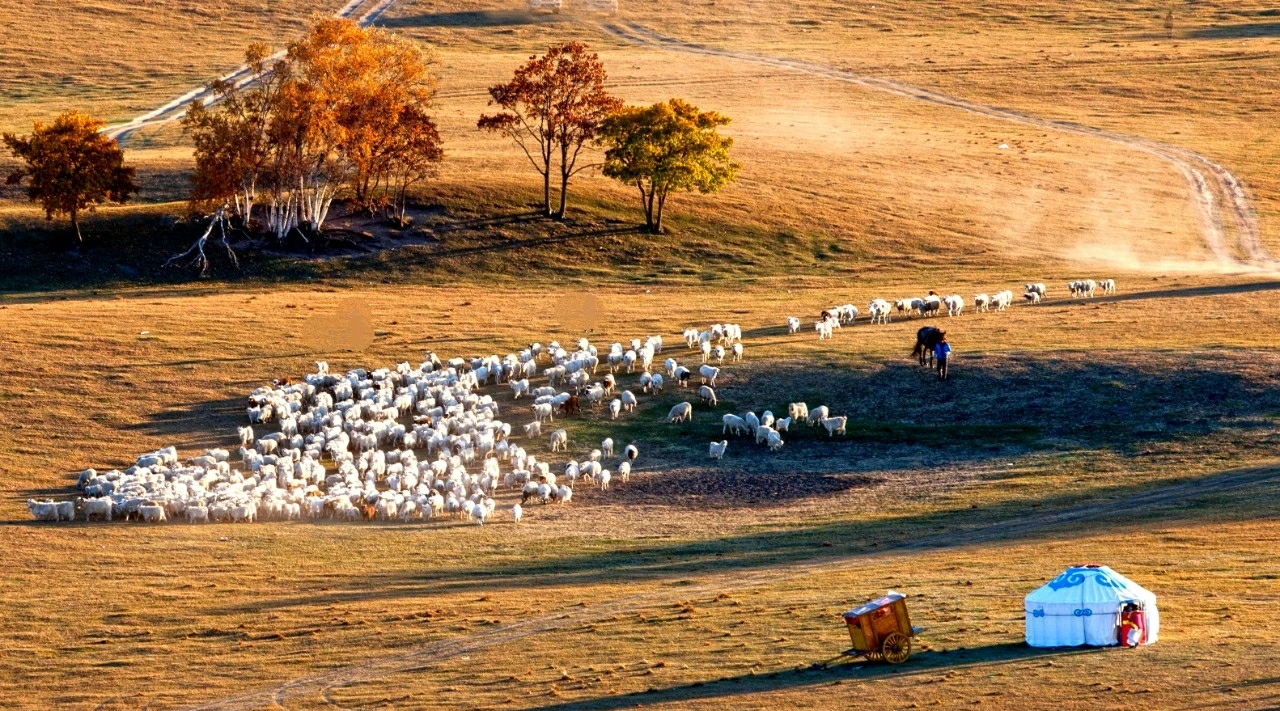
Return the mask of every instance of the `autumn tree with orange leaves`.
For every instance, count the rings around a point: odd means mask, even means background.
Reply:
[[[583,147],[596,138],[600,124],[608,115],[621,108],[622,103],[605,90],[606,72],[598,55],[589,51],[585,44],[575,41],[550,47],[545,55],[532,57],[516,70],[511,82],[490,87],[491,104],[497,104],[503,111],[480,117],[478,128],[504,134],[512,138],[543,178],[543,210],[547,215],[564,218],[568,186],[572,176],[592,166],[577,164]],[[559,180],[559,208],[553,212],[551,206],[551,186],[553,175]]]
[[[124,154],[115,140],[100,133],[105,123],[78,111],[61,114],[51,125],[35,122],[33,132],[28,136],[19,136],[9,133],[3,134],[3,141],[14,154],[23,161],[23,166],[11,172],[7,178],[7,184],[18,184],[26,180],[29,199],[41,204],[50,220],[59,215],[68,215],[78,241],[83,242],[80,227],[80,214],[107,202],[125,203],[138,189],[133,180],[135,169],[124,165]]]
[[[317,23],[305,37],[291,44],[283,57],[273,58],[264,46],[251,46],[246,60],[257,81],[215,85],[221,100],[213,109],[195,103],[183,121],[197,148],[192,200],[230,205],[247,226],[254,220],[254,204],[262,204],[260,223],[281,242],[293,231],[304,236],[320,232],[334,199],[345,191],[368,211],[384,206],[400,225],[406,223],[404,206],[408,189],[430,175],[443,156],[438,132],[429,111],[436,87],[432,56],[415,43],[377,28],[364,28],[349,20],[328,18]]]

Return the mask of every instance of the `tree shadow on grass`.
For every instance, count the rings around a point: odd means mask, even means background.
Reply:
[[[1243,23],[1198,28],[1178,34],[1179,36],[1189,39],[1232,39],[1280,37],[1280,22]]]
[[[537,13],[513,10],[478,10],[466,11],[427,13],[410,16],[380,19],[377,24],[389,28],[421,28],[438,27],[461,28],[492,27],[508,27],[528,25],[564,23],[573,21],[571,16],[547,13]]]
[[[1108,648],[1062,649],[1036,649],[1021,643],[1006,643],[974,648],[948,653],[929,652],[915,653],[907,663],[899,665],[877,664],[843,664],[824,666],[819,662],[812,666],[793,670],[758,674],[746,674],[677,686],[598,698],[563,702],[535,707],[538,711],[611,711],[660,704],[681,704],[695,702],[717,701],[729,705],[734,697],[750,694],[766,693],[826,685],[838,680],[869,681],[884,678],[902,678],[972,667],[988,668],[1040,659],[1060,658],[1066,656],[1106,653]]]

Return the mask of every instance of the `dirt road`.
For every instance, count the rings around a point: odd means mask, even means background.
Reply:
[[[1172,164],[1186,179],[1200,218],[1203,238],[1218,261],[1241,271],[1280,270],[1280,262],[1270,257],[1261,243],[1258,221],[1243,184],[1224,167],[1193,151],[1152,140],[1074,123],[1043,118],[970,101],[898,81],[860,74],[831,66],[798,60],[758,55],[736,50],[717,48],[672,38],[635,23],[615,22],[599,25],[605,33],[629,43],[674,51],[728,58],[854,84],[870,89],[1015,123],[1100,139],[1157,156]],[[1235,234],[1234,247],[1229,239],[1228,234]]]
[[[747,589],[822,572],[846,569],[850,560],[859,558],[886,557],[947,546],[971,545],[1011,539],[1051,529],[1108,519],[1131,519],[1134,513],[1183,504],[1205,496],[1253,487],[1273,485],[1280,480],[1280,465],[1225,472],[1191,479],[1101,503],[1013,517],[962,532],[953,532],[870,553],[833,557],[811,562],[781,565],[754,572],[737,571],[708,577],[698,584],[627,597],[587,607],[574,607],[419,647],[406,652],[252,691],[238,696],[189,707],[189,711],[248,711],[272,706],[285,707],[290,699],[325,694],[328,690],[379,678],[396,673],[429,668],[440,661],[478,650],[512,643],[530,635],[545,633],[695,597]]]

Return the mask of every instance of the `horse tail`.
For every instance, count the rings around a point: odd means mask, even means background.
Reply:
[[[910,355],[913,357],[918,357],[922,352],[923,346],[923,342],[919,339],[918,339],[913,350]]]

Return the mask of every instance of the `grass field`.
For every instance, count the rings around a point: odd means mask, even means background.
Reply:
[[[1273,275],[1224,266],[1208,246],[1184,176],[1161,157],[1096,138],[1028,127],[747,60],[626,42],[600,25],[625,22],[705,47],[821,63],[1048,117],[1085,123],[1199,151],[1243,178],[1274,252],[1274,17],[1262,3],[980,2],[624,2],[619,17],[528,15],[509,3],[403,0],[380,24],[434,45],[441,61],[438,111],[448,159],[414,211],[418,230],[312,256],[242,243],[243,275],[220,266],[209,281],[158,268],[198,227],[181,219],[187,149],[173,126],[129,137],[146,188],[138,206],[104,209],[85,229],[98,238],[72,255],[10,187],[0,199],[0,452],[0,528],[12,561],[0,583],[0,704],[12,709],[721,708],[1269,709],[1276,705],[1280,403],[1273,323],[1280,314]],[[335,371],[455,355],[504,354],[535,340],[608,342],[659,333],[680,362],[696,362],[677,337],[683,327],[736,321],[745,329],[746,361],[724,367],[717,408],[696,407],[691,425],[665,425],[666,409],[697,394],[673,387],[616,421],[592,412],[566,422],[575,458],[606,436],[641,446],[636,474],[605,492],[581,486],[570,505],[529,506],[519,527],[505,513],[519,494],[503,491],[493,524],[52,525],[27,522],[25,498],[69,495],[79,469],[125,467],[140,453],[173,443],[186,455],[232,443],[250,389],[326,359]],[[600,49],[618,93],[634,104],[679,96],[731,116],[742,180],[720,195],[673,198],[669,235],[640,236],[630,191],[594,175],[578,180],[570,221],[555,225],[529,215],[537,181],[508,144],[473,129],[490,85],[551,41],[580,37]],[[0,11],[32,32],[0,34],[0,129],[13,130],[72,106],[125,120],[235,65],[248,40],[286,41],[326,7],[291,3],[68,3],[57,13],[0,0]],[[1035,651],[1022,644],[1022,597],[1069,564],[1106,562],[1161,596],[1161,642],[1136,651]],[[1049,282],[1048,303],[941,320],[958,352],[951,383],[941,384],[907,358],[919,320],[847,327],[819,343],[810,323],[824,306],[924,294],[1019,291],[1025,281]],[[822,664],[849,645],[838,613],[891,588],[906,592],[922,646],[906,666]],[[706,458],[723,412],[784,410],[795,399],[851,416],[842,440],[799,427],[777,455],[735,439],[721,464]],[[1086,301],[1063,298],[1068,278],[1114,276],[1120,294]],[[499,387],[492,391],[517,429],[529,416]],[[331,225],[360,233],[369,223],[338,214]],[[794,337],[782,325],[793,314],[806,322]]]

